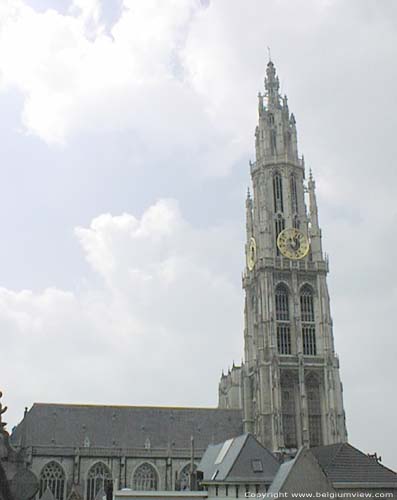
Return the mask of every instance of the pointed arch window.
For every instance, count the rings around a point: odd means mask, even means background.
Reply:
[[[91,467],[88,473],[87,480],[86,500],[95,500],[98,493],[102,490],[106,492],[112,485],[113,481],[111,473],[108,467],[102,462],[98,462]]]
[[[293,215],[298,213],[298,205],[297,186],[295,174],[294,176],[293,173],[290,177],[290,185],[291,203],[291,207]]]
[[[314,356],[317,354],[314,307],[313,298],[313,293],[311,288],[307,286],[302,288],[300,296],[301,317],[302,327],[302,332],[303,354]]]
[[[289,304],[289,298],[288,289],[283,285],[278,285],[275,292],[276,325],[277,345],[279,354],[284,354],[286,355],[291,354],[291,336],[290,327]]]
[[[41,498],[44,494],[47,489],[51,492],[55,500],[64,500],[65,496],[65,473],[61,465],[54,461],[52,461],[45,465],[40,474],[39,485],[39,498]]]
[[[285,228],[285,221],[281,215],[282,214],[278,214],[275,220],[275,238],[276,250],[276,254],[279,255],[280,254],[279,249],[277,245],[277,240],[278,236]]]
[[[283,191],[282,178],[280,173],[276,172],[274,175],[273,179],[273,183],[274,205],[274,209],[276,213],[279,212],[283,212]]]
[[[321,405],[320,384],[316,376],[312,375],[308,375],[306,382],[306,387],[308,407],[309,435],[310,446],[321,446],[323,441],[322,436],[322,426],[321,419],[322,421]]]
[[[149,491],[158,489],[158,477],[157,473],[155,469],[152,465],[148,463],[144,463],[139,466],[135,471],[133,476],[132,487],[134,490],[141,491]]]
[[[286,448],[297,448],[296,412],[295,393],[294,382],[292,378],[288,373],[281,376],[281,388],[282,410],[283,433],[284,439],[284,444]]]
[[[289,321],[289,301],[288,292],[287,288],[283,285],[279,285],[276,289],[275,297],[276,313],[276,321]]]
[[[181,491],[187,491],[191,489],[191,465],[190,463],[186,465],[185,465],[179,474],[179,487]],[[197,468],[195,464],[193,467],[193,473],[195,472]]]

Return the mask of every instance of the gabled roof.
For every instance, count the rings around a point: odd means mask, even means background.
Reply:
[[[196,450],[205,450],[210,443],[218,442],[240,434],[242,430],[242,415],[240,410],[209,408],[150,407],[49,404],[35,403],[12,435],[12,441],[17,445],[21,444],[25,432],[24,446],[39,446],[85,447],[83,446],[106,448],[145,448],[145,444],[153,449],[190,449],[192,435]]]
[[[216,483],[221,482],[255,482],[270,483],[275,476],[280,465],[274,455],[261,444],[250,434],[243,434],[233,439],[214,445],[210,445],[207,449],[199,465],[198,470],[203,472],[203,481],[207,483],[212,481]]]
[[[302,447],[298,450],[297,454],[293,459],[283,463],[280,467],[268,491],[268,496],[273,496],[277,493],[318,493],[333,492],[334,490],[328,478],[309,449]]]
[[[341,443],[332,445],[317,447],[310,449],[333,484],[338,483],[367,483],[389,484],[394,487],[397,487],[397,474],[379,463],[375,458],[371,458],[348,443]]]

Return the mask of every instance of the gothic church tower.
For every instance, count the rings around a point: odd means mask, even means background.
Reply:
[[[267,64],[265,83],[265,95],[259,94],[259,121],[255,131],[256,162],[250,163],[253,195],[248,194],[246,202],[246,221],[247,241],[245,249],[247,265],[243,277],[243,287],[245,291],[245,325],[244,329],[245,359],[243,366],[235,368],[221,379],[219,390],[221,407],[242,405],[244,418],[244,431],[253,433],[268,449],[293,453],[300,445],[313,446],[347,441],[338,359],[335,352],[327,284],[328,261],[324,258],[318,219],[314,180],[311,174],[306,184],[304,160],[298,156],[296,125],[294,115],[289,112],[287,97],[279,95],[279,82],[273,62]],[[236,404],[236,376],[240,382],[240,399]],[[307,211],[305,197],[310,203]]]

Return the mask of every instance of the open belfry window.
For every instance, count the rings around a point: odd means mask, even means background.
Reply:
[[[279,354],[291,354],[291,337],[290,326],[289,303],[289,296],[287,287],[281,284],[276,287],[275,296],[276,319],[277,341],[277,345]]]
[[[274,174],[273,181],[274,204],[274,209],[275,213],[282,212],[284,212],[283,197],[282,177],[281,176],[278,172]]]
[[[316,355],[317,353],[315,326],[315,319],[313,297],[313,293],[311,288],[307,286],[304,286],[301,291],[300,298],[302,332],[303,354],[306,355]]]

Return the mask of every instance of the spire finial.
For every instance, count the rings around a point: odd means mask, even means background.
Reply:
[[[271,62],[272,61],[271,56],[271,50],[269,46],[267,46],[268,54],[268,62]]]
[[[278,76],[276,75],[276,71],[273,61],[269,60],[266,71],[265,84],[265,88],[267,92],[267,103],[269,108],[279,107],[279,99],[280,101],[279,91],[280,85]]]

